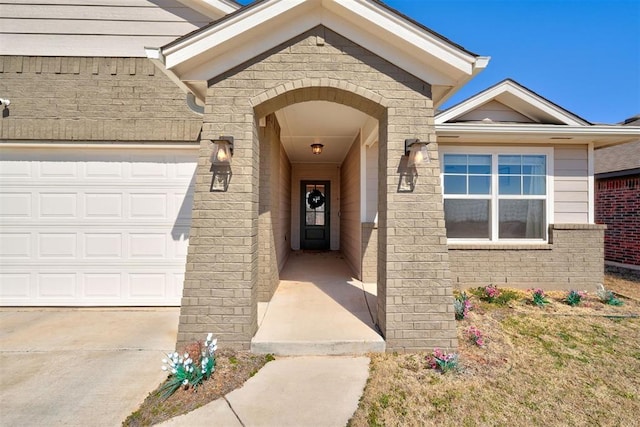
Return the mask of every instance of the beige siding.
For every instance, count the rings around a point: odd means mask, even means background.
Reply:
[[[0,46],[0,55],[57,56],[100,56],[145,57],[144,47],[160,47],[183,35],[207,24],[212,19],[189,8],[175,0],[122,0],[64,1],[36,0],[32,1],[6,0],[0,4],[0,27],[2,35]]]
[[[554,148],[554,223],[588,223],[589,195],[588,164],[588,152],[586,144],[579,146],[559,146]]]
[[[497,101],[493,100],[475,109],[456,119],[455,122],[477,121],[481,121],[485,119],[489,119],[494,122],[532,123],[535,121],[521,114],[507,106]]]
[[[341,167],[341,181],[340,230],[340,247],[343,255],[355,276],[359,279],[362,279],[361,268],[361,242],[360,199],[360,161],[361,151],[360,136],[358,135],[352,145]]]
[[[300,182],[306,180],[321,180],[330,181],[331,202],[330,209],[330,250],[340,250],[339,234],[340,230],[339,212],[340,208],[340,167],[336,164],[308,163],[297,163],[292,165],[291,196],[291,202],[292,206],[291,213],[292,217],[291,226],[291,248],[295,250],[300,250]]]

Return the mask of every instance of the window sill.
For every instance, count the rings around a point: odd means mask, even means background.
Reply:
[[[553,250],[553,245],[546,243],[505,243],[499,242],[501,243],[452,243],[448,244],[449,250],[516,250],[514,251],[523,250]]]

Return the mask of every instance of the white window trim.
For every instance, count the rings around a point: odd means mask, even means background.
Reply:
[[[441,161],[441,168],[440,175],[443,201],[446,197],[444,191],[444,154],[492,154],[491,195],[456,195],[451,198],[462,199],[489,199],[491,203],[491,221],[492,239],[447,238],[447,242],[453,244],[519,245],[526,244],[537,244],[549,242],[549,225],[554,224],[554,147],[543,147],[483,146],[439,146],[439,157]],[[497,237],[498,226],[497,205],[500,198],[497,193],[498,185],[498,175],[497,170],[498,155],[546,155],[546,196],[508,196],[501,199],[539,199],[546,200],[545,215],[546,221],[544,239],[501,239]]]

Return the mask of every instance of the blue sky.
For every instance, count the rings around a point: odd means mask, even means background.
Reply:
[[[640,0],[385,0],[388,5],[477,54],[492,57],[489,66],[448,101],[444,107],[453,105],[506,78],[511,78],[566,109],[594,123],[616,123],[640,113]]]

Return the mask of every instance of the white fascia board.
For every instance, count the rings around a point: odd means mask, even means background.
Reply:
[[[435,125],[437,137],[461,138],[461,144],[464,137],[470,137],[478,136],[484,138],[514,136],[539,137],[535,141],[540,143],[569,144],[593,142],[595,148],[623,143],[640,137],[640,127],[595,125],[591,126],[586,126],[519,124],[445,123]],[[456,142],[453,138],[450,142]]]
[[[227,71],[240,64],[252,59],[257,55],[283,43],[320,24],[320,20],[318,14],[304,14],[297,17],[288,25],[279,25],[281,19],[283,24],[289,19],[283,18],[264,24],[274,31],[265,31],[262,37],[252,38],[246,34],[240,34],[232,40],[228,40],[223,49],[218,49],[213,57],[208,57],[205,61],[194,64],[187,63],[174,67],[175,71],[185,81],[206,81]]]
[[[267,1],[256,5],[237,15],[223,21],[205,30],[198,32],[176,44],[163,49],[163,53],[167,59],[165,65],[169,68],[173,68],[221,45],[229,40],[254,28],[305,3],[305,0],[288,0],[286,1]],[[254,54],[259,52],[255,49]]]
[[[509,81],[506,81],[493,88],[485,92],[472,97],[453,107],[435,116],[435,124],[442,124],[455,119],[481,106],[490,101],[495,99],[499,101],[500,95],[508,93],[514,96],[530,106],[539,110],[570,126],[588,126],[589,124],[583,121],[570,116],[556,106],[545,100],[529,92]],[[531,118],[527,113],[519,110],[507,104],[510,107],[524,115]]]
[[[416,56],[416,49],[412,52],[407,51],[408,45],[401,46],[392,44],[389,39],[375,37],[373,33],[365,32],[340,16],[330,12],[325,12],[321,23],[330,29],[377,55],[426,82],[436,86],[451,86],[456,84],[458,78],[467,73],[459,70],[457,74],[450,69],[448,73],[442,65],[428,62],[430,57],[425,54],[421,56]]]
[[[192,9],[214,20],[216,20],[239,9],[241,5],[225,0],[178,0],[179,2]]]
[[[404,45],[405,50],[409,47],[415,51],[416,47],[424,55],[431,56],[447,64],[448,68],[453,67],[468,75],[472,74],[476,57],[446,42],[440,38],[428,32],[401,18],[375,3],[364,0],[333,0],[324,2],[325,7],[339,16],[349,20],[352,24],[369,27],[373,33],[384,33],[388,37],[378,36],[382,40],[391,40]],[[364,23],[361,18],[365,18]]]

